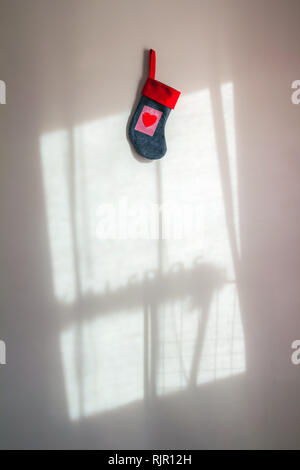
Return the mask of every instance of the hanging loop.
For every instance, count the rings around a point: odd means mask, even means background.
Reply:
[[[150,48],[149,55],[149,78],[154,79],[155,79],[156,60],[156,55],[155,50],[151,49]]]

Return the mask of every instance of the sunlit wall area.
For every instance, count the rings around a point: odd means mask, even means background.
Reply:
[[[237,293],[235,285],[227,285],[213,296],[208,310],[203,310],[199,304],[193,305],[190,298],[169,303],[160,309],[159,339],[158,395],[163,395],[217,380],[223,378],[227,378],[245,372],[246,366],[244,337]]]
[[[77,299],[79,293],[75,291],[76,277],[81,294],[98,294],[111,289],[115,289],[127,283],[130,276],[142,275],[146,271],[157,267],[156,245],[148,235],[152,229],[152,220],[137,212],[140,208],[139,204],[143,201],[156,203],[156,193],[155,166],[141,165],[134,159],[123,158],[122,148],[124,144],[127,113],[78,126],[73,129],[59,131],[44,135],[40,138],[43,174],[54,284],[56,297],[61,301]]]
[[[75,420],[119,407],[143,398],[144,394],[143,359],[143,318],[138,309],[130,311],[117,311],[105,316],[102,311],[91,320],[84,319],[80,322],[74,322],[61,333],[60,341],[65,380],[69,415],[71,419]]]
[[[74,315],[68,328],[62,328],[60,340],[70,418],[76,419],[112,409],[134,401],[175,392],[242,372],[246,369],[244,339],[236,283],[236,278],[226,218],[226,211],[210,89],[205,89],[182,97],[176,113],[171,116],[166,138],[171,142],[167,157],[159,162],[145,163],[124,155],[122,150],[125,138],[126,114],[115,115],[42,136],[40,141],[53,275],[54,294],[59,302],[74,302]],[[227,145],[228,163],[231,177],[228,181],[232,195],[232,209],[236,217],[238,212],[235,152],[234,93],[232,82],[221,86],[222,108]],[[238,231],[233,235],[239,239]]]
[[[224,195],[224,182],[221,177],[220,158],[227,158],[230,178],[227,182],[233,198],[229,202],[235,221],[234,243],[239,244],[237,177],[235,145],[234,88],[232,83],[221,84],[222,109],[227,146],[224,150],[224,155],[219,155],[217,149],[217,138],[210,90],[206,89],[183,97],[179,105],[180,117],[171,120],[168,130],[168,135],[172,143],[171,157],[161,161],[163,201],[194,204],[195,210],[201,214],[201,232],[195,231],[195,227],[180,240],[169,240],[164,244],[163,265],[166,270],[177,264],[192,272],[189,282],[190,292],[182,299],[176,298],[161,310],[159,328],[161,353],[160,354],[159,385],[161,393],[226,377],[245,371],[246,364],[244,338],[230,236],[229,236]]]
[[[75,171],[75,230],[77,234],[79,273],[82,294],[89,293],[99,294],[110,289],[114,290],[126,284],[131,276],[142,278],[145,271],[156,268],[157,263],[155,242],[147,237],[148,224],[152,223],[139,211],[142,200],[156,203],[156,175],[154,166],[143,165],[134,159],[124,158],[124,145],[126,141],[126,125],[129,114],[124,113],[114,116],[109,116],[100,120],[75,127],[73,131]]]

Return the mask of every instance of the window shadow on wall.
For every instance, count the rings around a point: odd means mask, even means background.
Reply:
[[[213,93],[207,89],[183,97],[178,122],[174,115],[168,131],[172,146],[166,159],[147,165],[125,159],[122,152],[124,123],[127,116],[122,114],[42,135],[40,141],[54,290],[57,300],[63,305],[59,339],[69,418],[74,421],[117,409],[139,401],[150,407],[163,397],[189,391],[193,393],[202,385],[242,373],[246,370],[245,346],[236,275],[239,263],[239,244],[233,83],[226,83]]]

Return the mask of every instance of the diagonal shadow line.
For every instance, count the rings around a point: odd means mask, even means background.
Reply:
[[[230,172],[229,158],[227,145],[224,116],[221,94],[219,85],[213,84],[211,87],[211,96],[213,119],[215,128],[216,144],[219,166],[221,183],[223,195],[225,212],[229,239],[234,265],[236,277],[237,279],[239,277],[240,269],[240,257],[238,249],[237,235],[234,223],[234,219],[233,196]]]
[[[207,327],[209,312],[210,301],[205,303],[202,309],[202,314],[203,315],[199,316],[198,322],[197,335],[195,343],[194,351],[189,381],[189,387],[196,387],[200,361],[203,349],[204,342],[207,329]]]

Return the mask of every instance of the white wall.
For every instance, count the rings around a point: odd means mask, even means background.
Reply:
[[[299,448],[300,415],[297,399],[300,384],[299,369],[290,363],[291,342],[300,336],[299,301],[299,181],[300,107],[291,103],[291,83],[299,77],[300,4],[295,0],[238,1],[122,0],[2,0],[0,6],[0,79],[6,81],[7,103],[0,106],[1,132],[0,194],[1,304],[0,339],[6,342],[7,365],[0,365],[1,448]],[[181,240],[99,240],[99,208],[103,204],[118,204],[125,198],[132,209],[134,202],[189,204],[201,215],[198,236]],[[182,91],[182,95],[167,124],[168,155],[160,162],[145,162],[134,154],[125,135],[128,122],[147,74],[147,51],[151,47],[157,50],[157,79]]]

